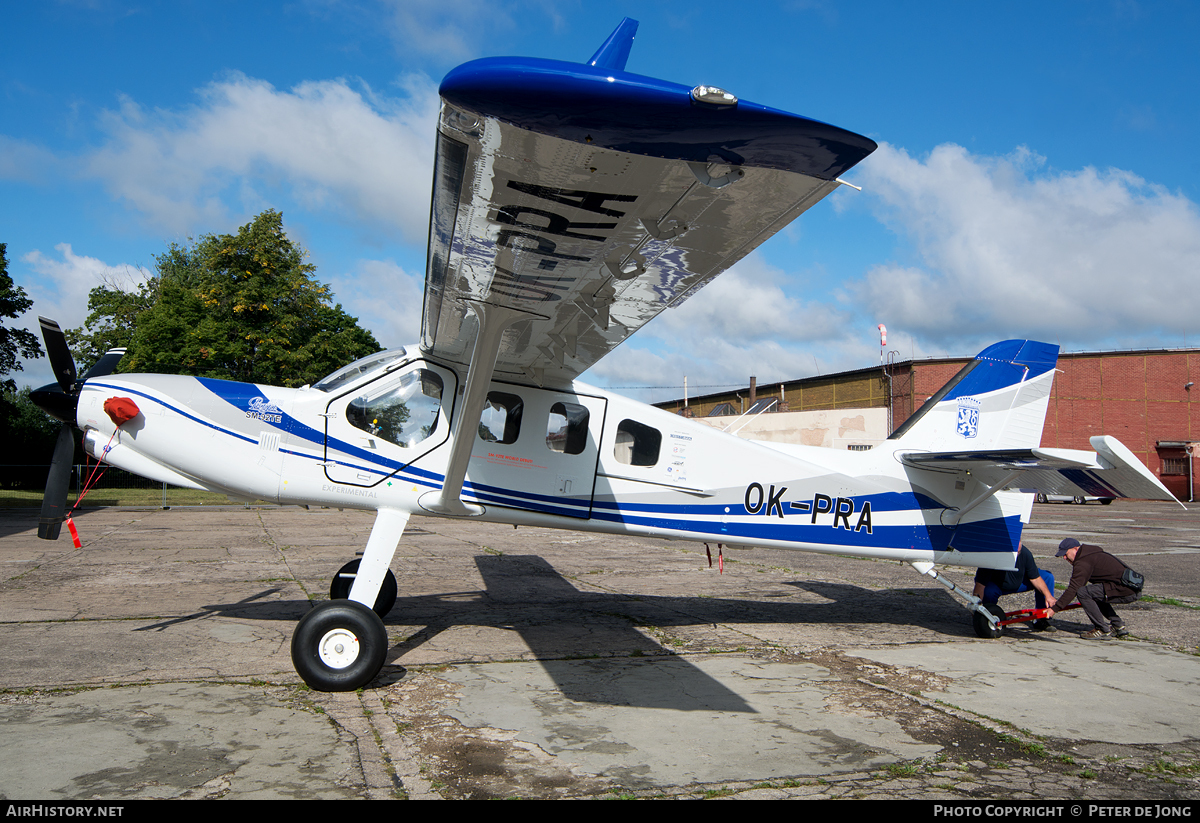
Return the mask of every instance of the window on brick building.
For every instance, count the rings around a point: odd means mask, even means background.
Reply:
[[[1161,474],[1166,475],[1185,475],[1188,473],[1187,456],[1174,457],[1163,456]]]

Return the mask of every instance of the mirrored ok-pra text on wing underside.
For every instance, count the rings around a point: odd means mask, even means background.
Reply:
[[[442,85],[421,348],[449,362],[469,363],[478,327],[476,304],[485,303],[521,312],[500,341],[495,374],[552,385],[571,381],[665,308],[676,306],[837,187],[836,177],[875,149],[874,141],[832,126],[741,101],[704,86],[692,89],[604,67],[539,60],[499,58],[470,62],[448,74]]]

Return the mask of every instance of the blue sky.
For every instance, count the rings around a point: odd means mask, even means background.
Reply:
[[[888,348],[901,356],[966,355],[1004,337],[1035,337],[1075,350],[1199,345],[1200,161],[1195,148],[1200,80],[1200,5],[1185,2],[923,3],[538,2],[313,0],[279,3],[77,1],[8,4],[0,76],[0,239],[8,245],[9,272],[37,302],[23,324],[32,327],[39,312],[76,327],[85,318],[87,291],[101,282],[132,283],[172,241],[235,230],[265,208],[276,208],[344,306],[389,347],[418,338],[437,83],[448,70],[467,60],[498,54],[585,61],[625,15],[641,22],[627,70],[687,84],[716,84],[748,100],[834,123],[877,139],[882,148],[846,176],[865,190],[841,189],[683,306],[665,313],[585,375],[587,382],[614,387],[745,384],[752,373],[765,382],[872,365],[879,361],[878,322],[888,325]],[[50,382],[45,360],[29,363],[17,382]],[[640,400],[665,399],[681,391],[621,389]]]

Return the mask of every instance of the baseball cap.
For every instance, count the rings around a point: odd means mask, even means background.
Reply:
[[[1066,555],[1067,551],[1073,548],[1079,547],[1082,544],[1076,539],[1067,537],[1060,542],[1056,557],[1062,557]]]

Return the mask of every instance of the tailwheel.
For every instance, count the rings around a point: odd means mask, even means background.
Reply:
[[[331,600],[343,600],[348,598],[359,568],[361,559],[356,559],[344,565],[336,574],[331,581],[329,595]],[[398,593],[398,584],[394,575],[389,569],[381,586],[372,610],[381,618],[385,618],[395,604]]]
[[[364,686],[376,677],[383,666],[388,645],[387,634],[381,619],[370,609],[356,601],[336,600],[317,604],[297,625],[291,644],[292,660],[298,674],[313,689],[326,692],[351,691]]]
[[[999,637],[1003,631],[1002,627],[997,626],[993,627],[991,623],[979,611],[973,611],[973,627],[978,637],[986,639],[994,639]],[[983,607],[998,619],[1003,620],[1006,615],[1004,610],[996,604],[987,604]]]

